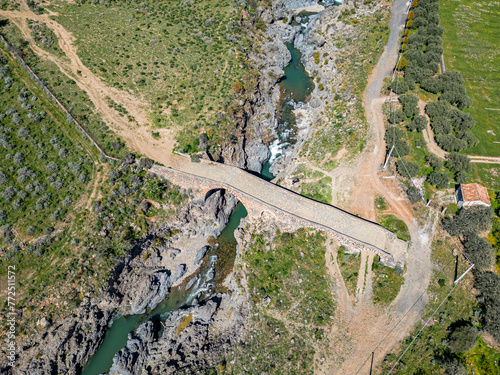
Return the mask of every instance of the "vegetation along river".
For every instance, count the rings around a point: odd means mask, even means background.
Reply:
[[[149,320],[159,320],[164,321],[170,313],[184,306],[188,306],[196,297],[200,302],[219,292],[225,292],[222,284],[227,275],[232,271],[236,254],[236,240],[233,233],[239,225],[241,219],[248,215],[242,203],[238,203],[227,224],[218,238],[210,241],[211,248],[205,256],[202,264],[197,273],[180,286],[172,288],[167,298],[158,305],[153,311],[144,314],[128,316],[120,316],[114,320],[97,352],[92,356],[89,362],[82,371],[82,375],[97,375],[108,372],[111,366],[114,355],[126,345],[129,333],[133,332],[143,323]],[[193,278],[197,281],[190,283]],[[190,284],[190,288],[185,287]]]

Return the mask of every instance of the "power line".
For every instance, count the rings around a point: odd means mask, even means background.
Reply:
[[[392,372],[401,359],[419,336],[425,328],[432,318],[437,312],[448,298],[455,289],[457,287],[458,283],[457,284],[456,283],[448,294],[442,301],[425,323],[411,342],[407,347],[387,374],[388,375]]]
[[[470,266],[456,281],[452,289],[438,307],[402,354],[389,373],[390,374],[394,368],[426,326],[431,319],[455,289],[460,281],[474,266],[474,265],[464,253],[460,247],[438,218],[438,222],[443,230],[449,237],[466,260]],[[410,184],[415,188],[424,204],[426,204],[426,201],[420,189],[418,189],[412,179],[408,169],[396,146],[395,140],[396,106],[392,101],[393,91],[391,87],[390,98],[390,111],[392,112],[393,120],[393,143],[385,164],[384,165],[384,169],[387,164],[391,156],[393,150],[395,149],[398,156],[409,178]],[[386,339],[403,320],[422,298],[427,293],[425,289],[420,296],[398,321],[389,331],[375,347],[370,355],[365,360],[356,373],[357,375],[371,356],[372,357],[375,350],[379,348]],[[399,51],[396,66],[393,71],[391,82],[394,81],[396,72],[401,58],[401,51]],[[398,94],[399,79],[396,81],[395,92]],[[453,259],[453,257],[443,268],[444,271],[449,265]],[[408,6],[407,15],[411,7]],[[429,207],[430,212],[434,211]]]

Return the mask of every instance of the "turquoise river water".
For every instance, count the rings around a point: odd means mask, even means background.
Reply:
[[[278,108],[278,127],[277,132],[279,137],[271,147],[272,155],[270,160],[264,165],[260,175],[267,181],[273,180],[274,176],[268,171],[276,157],[280,155],[279,147],[289,144],[294,144],[296,141],[296,136],[297,130],[295,117],[292,111],[294,110],[293,102],[297,103],[301,102],[305,103],[314,88],[314,84],[301,61],[301,53],[298,49],[294,47],[293,42],[286,45],[291,54],[291,61],[284,69],[284,77],[280,82],[281,99]]]

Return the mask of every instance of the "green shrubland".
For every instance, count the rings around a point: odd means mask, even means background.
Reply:
[[[245,370],[255,374],[264,371],[275,373],[292,373],[311,374],[315,368],[314,354],[322,351],[324,336],[335,310],[335,304],[332,297],[330,284],[327,278],[325,260],[325,238],[320,234],[302,229],[296,232],[278,234],[269,246],[260,234],[255,234],[243,257],[246,269],[248,290],[252,308],[252,319],[250,323],[253,328],[246,336],[244,345],[237,348],[227,361],[227,372]]]

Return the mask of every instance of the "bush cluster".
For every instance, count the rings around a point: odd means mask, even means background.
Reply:
[[[460,151],[477,143],[477,138],[469,131],[475,124],[471,116],[461,110],[469,107],[472,103],[465,90],[463,78],[459,72],[445,72],[435,77],[439,70],[439,65],[443,51],[442,40],[443,28],[439,27],[439,0],[421,0],[411,6],[415,6],[408,15],[408,19],[401,46],[402,57],[397,68],[404,71],[404,78],[399,78],[392,82],[390,88],[399,95],[415,88],[418,83],[422,89],[434,94],[439,94],[439,101],[428,104],[427,109],[435,136],[436,141],[441,148],[449,152]],[[418,130],[426,126],[422,119],[416,119],[407,125],[410,130]],[[411,34],[410,30],[417,30]]]

